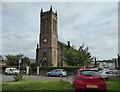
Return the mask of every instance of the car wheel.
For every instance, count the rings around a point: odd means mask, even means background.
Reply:
[[[74,86],[74,83],[72,83],[72,86]]]
[[[73,82],[72,85],[75,86],[75,82]]]
[[[82,92],[78,89],[75,89],[75,92]]]
[[[106,78],[104,79],[107,81],[110,79]]]
[[[62,73],[61,75],[60,73],[59,77],[63,77]]]
[[[4,73],[7,75],[7,72]]]
[[[52,75],[48,74],[48,78],[49,77]]]

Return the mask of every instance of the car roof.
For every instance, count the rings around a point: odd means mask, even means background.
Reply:
[[[50,71],[57,70],[62,70],[62,71],[66,69],[54,69]]]
[[[106,72],[107,71],[119,71],[117,70],[102,70]]]
[[[5,68],[8,69],[17,69],[14,67],[8,67],[10,68]]]
[[[87,68],[83,68],[81,69],[77,69],[80,71],[87,70],[98,71],[97,69],[91,69]]]
[[[53,69],[56,70],[65,70],[63,69]]]

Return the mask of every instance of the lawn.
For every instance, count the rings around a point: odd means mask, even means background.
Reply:
[[[39,90],[40,90],[39,92],[45,91],[46,89],[46,92],[48,92],[48,90],[52,92],[58,92],[60,90],[62,92],[63,92],[64,89],[64,92],[70,91],[68,92],[74,92],[74,87],[69,82],[65,81],[53,81],[43,80],[45,81],[39,80],[20,80],[22,81],[14,82],[6,82],[2,83],[2,88],[3,92],[5,92],[9,90],[9,92],[13,91],[16,92],[17,89],[19,92],[23,91],[21,92],[29,92],[28,90],[32,90],[30,92],[32,91]],[[106,81],[107,87],[107,92],[120,92],[119,87],[120,89],[119,84],[120,86],[119,79],[116,78],[108,81]]]
[[[107,86],[107,88],[108,92],[110,91],[111,92],[120,92],[120,84],[119,80],[120,82],[120,77],[118,78],[113,78],[106,82]]]
[[[6,82],[2,84],[2,90],[5,92],[8,90],[10,91],[11,89],[11,91],[14,90],[24,90],[26,92],[28,90],[42,90],[38,92],[40,92],[44,90],[51,90],[52,92],[55,91],[57,92],[59,90],[64,90],[68,91],[68,90],[72,92],[74,91],[74,88],[73,87],[69,82],[65,81],[50,81],[44,80],[46,81],[36,80],[21,80],[23,81],[13,82]]]

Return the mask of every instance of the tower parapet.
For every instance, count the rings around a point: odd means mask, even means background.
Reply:
[[[43,15],[47,15],[52,13],[52,15],[54,15],[57,19],[57,10],[55,13],[53,10],[51,5],[51,7],[49,11],[45,11],[45,13],[41,7],[41,10],[40,15],[42,16]]]

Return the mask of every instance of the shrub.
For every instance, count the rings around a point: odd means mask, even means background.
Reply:
[[[14,77],[15,81],[18,81],[22,79],[22,75],[20,73],[18,74],[13,74],[13,79]]]

